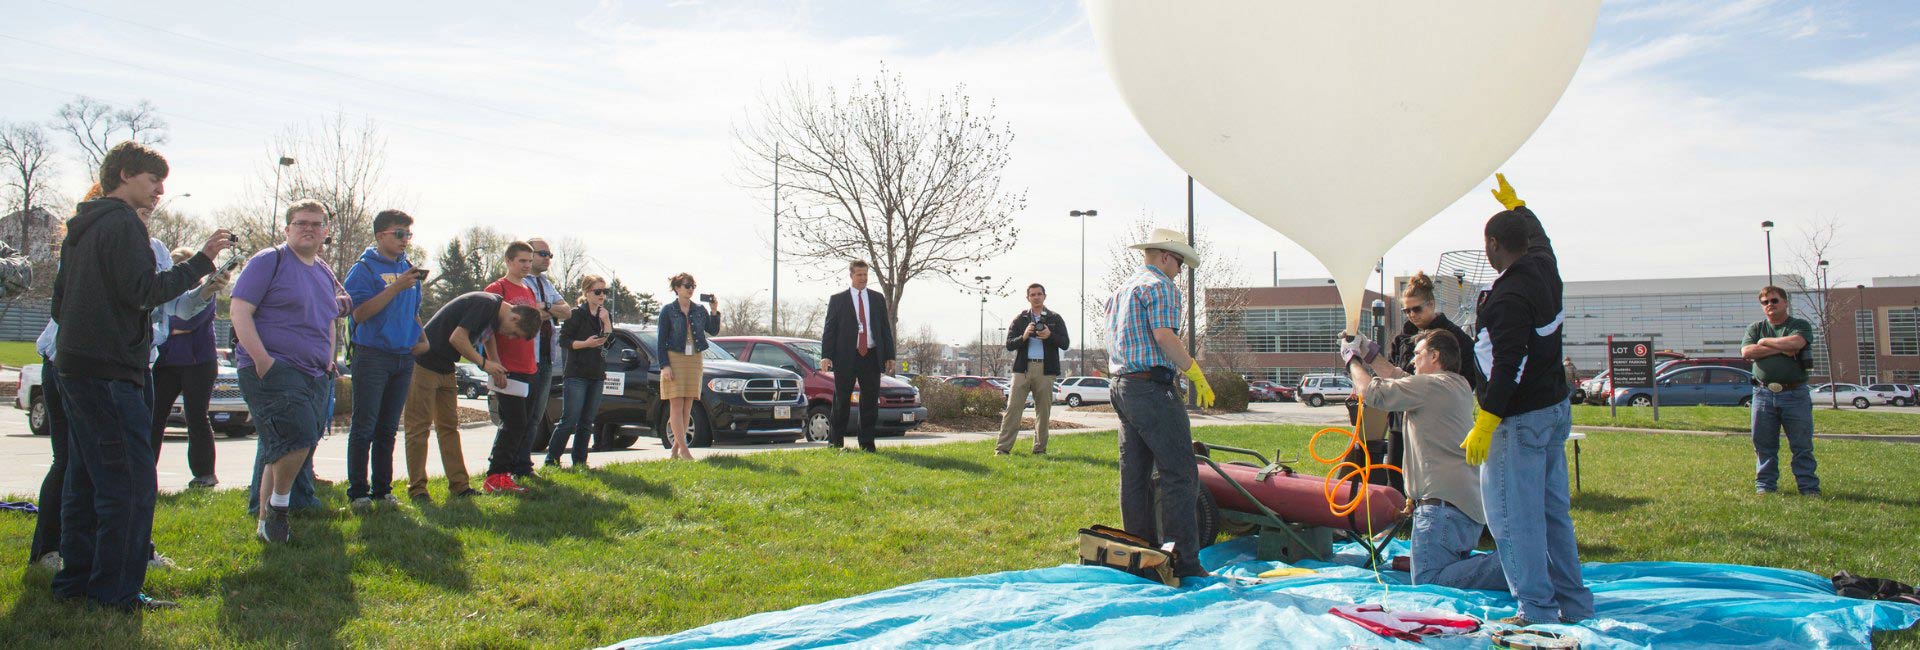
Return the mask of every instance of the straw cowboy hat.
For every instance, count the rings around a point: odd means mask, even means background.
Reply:
[[[1144,250],[1157,249],[1168,251],[1180,256],[1188,267],[1197,268],[1200,262],[1198,252],[1186,242],[1186,236],[1179,231],[1163,228],[1156,228],[1146,242],[1128,246],[1131,248]]]

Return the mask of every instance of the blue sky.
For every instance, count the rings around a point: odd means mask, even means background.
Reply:
[[[886,64],[929,94],[963,84],[1019,134],[1006,184],[1029,192],[1021,243],[981,272],[1053,286],[1054,305],[1073,318],[1079,230],[1068,209],[1098,208],[1088,234],[1096,278],[1113,238],[1139,214],[1173,227],[1184,220],[1184,176],[1133,122],[1101,64],[1082,6],[1074,2],[358,2],[306,3],[224,0],[159,3],[11,0],[0,28],[0,120],[45,120],[76,92],[121,104],[150,98],[172,123],[170,192],[194,194],[174,207],[203,214],[238,201],[263,168],[273,135],[336,111],[376,122],[388,137],[390,201],[421,218],[422,243],[435,248],[462,225],[481,222],[514,234],[585,237],[593,255],[642,286],[684,269],[721,294],[747,293],[768,283],[767,218],[762,201],[733,184],[732,126],[746,120],[755,97],[790,77],[841,86]],[[1842,224],[1833,274],[1849,283],[1916,271],[1915,207],[1920,198],[1920,8],[1906,2],[1607,2],[1581,70],[1552,116],[1504,168],[1556,234],[1568,280],[1764,274],[1759,220],[1775,220],[1776,259],[1788,258],[1800,225],[1831,217]],[[1281,236],[1203,191],[1197,207],[1200,228],[1219,237],[1249,281],[1265,281],[1277,250],[1283,278],[1324,275],[1319,263]],[[1482,187],[1441,213],[1387,254],[1387,270],[1397,274],[1431,266],[1441,251],[1477,247],[1479,224],[1491,210]],[[976,304],[952,287],[924,281],[911,288],[902,313],[908,329],[930,323],[950,342],[973,337]],[[823,295],[835,285],[783,273],[783,299]],[[1016,310],[1022,302],[1012,292],[988,304],[996,314]]]

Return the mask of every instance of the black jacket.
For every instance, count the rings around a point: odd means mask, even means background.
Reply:
[[[1059,354],[1070,347],[1068,331],[1063,318],[1056,312],[1048,310],[1040,318],[1051,331],[1048,338],[1041,341],[1043,352],[1043,375],[1060,376]],[[1012,369],[1015,374],[1028,372],[1028,342],[1023,338],[1026,328],[1034,320],[1031,311],[1026,310],[1019,313],[1010,324],[1007,336],[1006,348],[1014,353]]]
[[[830,297],[822,335],[822,355],[837,366],[856,362],[859,358],[857,337],[859,332],[858,317],[850,290],[835,293]],[[886,298],[879,292],[869,288],[865,290],[869,307],[868,319],[872,341],[868,356],[872,360],[882,362],[896,358],[895,341]]]
[[[558,341],[565,358],[564,376],[570,378],[603,379],[605,375],[605,362],[603,348],[587,348],[575,349],[571,343],[592,338],[601,334],[603,329],[601,319],[593,313],[583,299],[575,308],[558,333]]]
[[[75,216],[66,223],[67,233],[61,244],[61,265],[55,279],[51,304],[52,320],[63,324],[55,341],[61,376],[124,380],[144,385],[153,335],[149,318],[151,310],[196,287],[200,279],[214,271],[213,263],[202,253],[196,253],[191,259],[164,272],[155,272],[150,235],[131,205],[111,197],[79,204]]]
[[[1503,418],[1544,408],[1566,400],[1570,393],[1562,363],[1563,308],[1562,303],[1563,287],[1551,243],[1544,234],[1538,234],[1524,254],[1502,273],[1480,297],[1476,321],[1479,332],[1474,355],[1486,377],[1477,390],[1481,409]]]
[[[1479,371],[1478,364],[1471,360],[1475,341],[1443,313],[1439,313],[1426,329],[1443,329],[1453,334],[1458,344],[1458,365],[1446,369],[1463,376],[1471,387],[1478,388],[1484,379]],[[1401,331],[1393,340],[1389,357],[1390,364],[1410,374],[1414,372],[1412,366],[1413,351],[1416,345],[1415,338],[1424,331],[1406,320]]]

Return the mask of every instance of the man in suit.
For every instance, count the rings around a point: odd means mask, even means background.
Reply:
[[[881,293],[867,288],[869,267],[865,261],[855,259],[849,266],[851,289],[830,296],[822,339],[821,370],[834,373],[835,392],[830,421],[830,445],[843,449],[851,395],[857,381],[860,395],[860,425],[858,437],[860,449],[869,452],[876,451],[874,437],[877,422],[881,372],[892,373],[895,356],[895,341],[886,299]]]

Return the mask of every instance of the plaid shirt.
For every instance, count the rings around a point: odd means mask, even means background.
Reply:
[[[1144,372],[1157,365],[1176,371],[1153,338],[1153,329],[1164,328],[1178,332],[1182,307],[1181,295],[1176,284],[1158,268],[1146,266],[1127,280],[1107,302],[1107,334],[1109,358],[1108,371],[1113,375]]]

